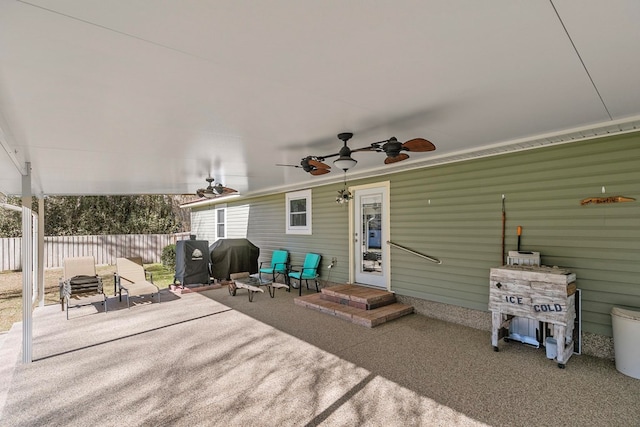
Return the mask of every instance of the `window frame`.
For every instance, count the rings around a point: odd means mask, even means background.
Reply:
[[[214,211],[214,229],[216,240],[226,238],[228,234],[227,219],[227,205],[225,204],[215,206]],[[222,225],[224,234],[223,236],[219,236],[219,226]],[[223,216],[223,222],[219,222],[219,213],[222,212]]]
[[[310,189],[286,193],[285,198],[286,224],[285,230],[287,234],[308,235],[312,235],[312,190]],[[296,226],[291,224],[291,202],[296,200],[305,200],[305,220],[306,224],[303,226]]]

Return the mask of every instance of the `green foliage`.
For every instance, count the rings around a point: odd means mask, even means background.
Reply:
[[[21,216],[21,212],[0,208],[0,237],[20,237],[22,233]],[[12,205],[19,206],[21,205],[20,199],[16,197],[7,197],[7,203]]]
[[[180,202],[175,196],[149,195],[139,196],[59,196],[45,198],[45,235],[50,236],[124,234],[166,234],[189,230],[188,218],[178,206]],[[21,217],[19,213],[0,208],[0,237],[19,237],[21,233]],[[20,206],[20,198],[11,198],[10,203]],[[34,197],[34,208],[37,212],[37,201]]]
[[[164,247],[161,256],[161,261],[163,266],[170,270],[175,271],[176,261],[176,244],[171,244]]]

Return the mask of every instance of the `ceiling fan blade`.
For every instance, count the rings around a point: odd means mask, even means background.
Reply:
[[[425,139],[421,138],[416,138],[408,141],[403,144],[402,145],[405,150],[415,152],[421,152],[432,151],[436,149],[435,145],[429,141]]]
[[[404,153],[401,153],[394,157],[386,157],[384,163],[386,164],[390,164],[398,162],[409,158],[409,155],[408,155]]]
[[[301,168],[301,166],[300,165],[286,164],[276,164],[276,166],[281,166],[290,167]]]
[[[228,194],[235,193],[238,191],[236,190],[231,188],[225,187],[223,187],[223,190],[221,194]]]
[[[316,168],[321,169],[330,169],[330,166],[326,164],[319,161],[313,159],[309,159],[308,162],[308,164]]]
[[[310,174],[315,176],[329,173],[331,171],[328,169],[315,169],[309,172]]]

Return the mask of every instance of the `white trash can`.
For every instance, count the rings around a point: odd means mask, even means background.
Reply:
[[[611,311],[613,331],[614,347],[616,369],[620,372],[633,378],[640,379],[640,311],[635,311],[614,307]]]

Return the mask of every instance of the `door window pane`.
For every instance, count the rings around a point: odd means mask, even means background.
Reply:
[[[382,197],[378,195],[372,195],[374,196],[362,197],[360,210],[361,214],[361,226],[362,246],[361,271],[374,274],[382,274],[382,244],[381,213],[382,209],[381,207]]]

